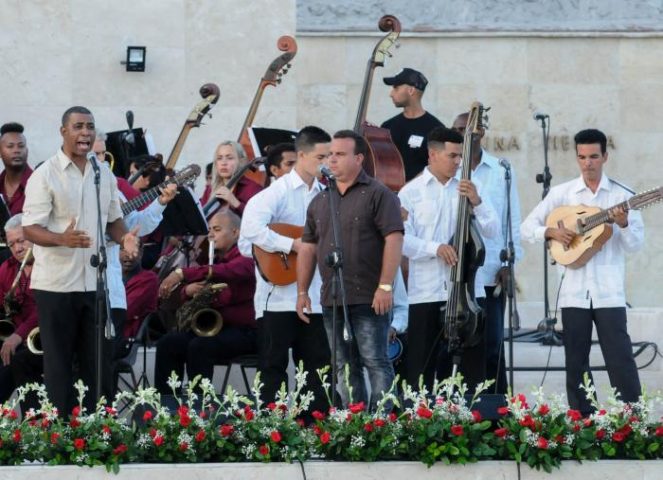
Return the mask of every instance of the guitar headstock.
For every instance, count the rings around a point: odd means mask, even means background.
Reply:
[[[189,185],[193,184],[196,178],[200,175],[201,171],[201,167],[195,164],[191,164],[176,174],[172,181],[173,181],[179,186]]]
[[[204,117],[209,114],[209,112],[213,106],[217,103],[220,95],[220,89],[215,83],[206,83],[200,88],[199,92],[203,100],[198,103],[193,109],[187,118],[185,123],[191,128],[200,126]]]
[[[663,200],[663,186],[661,186],[635,195],[628,200],[628,204],[631,209],[635,210],[639,210],[644,208],[652,204],[659,202]]]
[[[391,57],[390,49],[396,42],[401,32],[401,24],[397,17],[390,15],[385,15],[380,18],[378,25],[379,29],[384,32],[389,32],[376,46],[374,49],[371,61],[377,66],[383,66],[387,56]]]
[[[270,63],[262,79],[262,82],[275,86],[281,83],[283,75],[285,75],[291,67],[291,61],[295,56],[297,52],[297,45],[296,41],[293,37],[286,35],[279,37],[277,44],[277,48],[284,53],[279,56]]]

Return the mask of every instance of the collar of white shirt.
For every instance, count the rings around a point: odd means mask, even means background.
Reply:
[[[589,190],[589,188],[586,184],[581,174],[575,181],[575,185],[573,185],[573,189],[574,193],[579,193],[585,190]],[[599,185],[598,190],[603,190],[610,191],[610,185],[609,178],[603,172]]]

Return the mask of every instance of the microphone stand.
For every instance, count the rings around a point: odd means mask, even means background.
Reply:
[[[343,250],[338,216],[336,214],[336,203],[335,198],[338,191],[335,178],[327,176],[329,191],[329,207],[332,225],[333,238],[335,247],[333,251],[328,254],[325,260],[326,265],[333,269],[331,289],[332,299],[332,334],[331,349],[332,377],[331,381],[332,401],[336,407],[337,391],[337,381],[338,369],[336,360],[337,356],[338,320],[337,310],[339,303],[339,298],[343,313],[343,340],[349,343],[353,341],[352,329],[350,323],[346,299],[343,275]]]
[[[542,342],[543,345],[550,346],[560,346],[564,343],[561,338],[561,333],[555,330],[556,318],[551,317],[549,300],[548,277],[548,252],[546,244],[544,243],[543,250],[544,284],[544,318],[539,323],[536,331],[517,336],[518,341],[531,343]],[[550,128],[550,122],[546,122],[547,116],[537,116],[542,128],[544,159],[544,169],[542,173],[536,175],[536,182],[543,185],[542,200],[546,197],[549,192],[552,176],[550,172],[548,161],[548,143]]]
[[[115,331],[111,315],[107,278],[107,259],[105,239],[105,229],[102,224],[102,220],[100,200],[100,170],[93,159],[91,162],[94,170],[94,178],[96,193],[97,219],[97,253],[92,255],[90,261],[91,266],[97,269],[96,301],[95,316],[96,347],[95,364],[96,375],[95,394],[96,402],[101,396],[102,391],[104,336],[109,340],[115,338]]]
[[[511,196],[512,180],[511,169],[508,164],[503,164],[505,183],[506,207],[506,229],[505,248],[501,250],[500,255],[501,262],[506,262],[509,274],[507,283],[505,287],[508,300],[508,306],[507,310],[508,314],[509,346],[509,384],[511,391],[515,391],[514,386],[514,368],[513,334],[514,330],[520,329],[520,325],[518,313],[515,307],[515,273],[514,269],[515,257],[515,252],[513,238],[511,204]]]

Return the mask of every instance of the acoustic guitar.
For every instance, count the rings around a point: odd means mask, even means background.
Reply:
[[[548,216],[546,220],[546,226],[550,228],[566,228],[575,232],[576,236],[567,247],[555,240],[549,240],[549,248],[552,258],[559,264],[573,269],[577,269],[585,265],[602,247],[612,235],[613,231],[612,225],[610,223],[612,210],[622,208],[626,210],[639,210],[659,201],[663,200],[663,187],[658,187],[634,196],[627,200],[607,209],[601,209],[600,207],[580,205],[576,206],[562,206],[554,209]]]
[[[283,252],[268,252],[253,244],[253,256],[259,271],[263,279],[268,282],[278,286],[285,286],[296,282],[296,252],[287,253]],[[304,228],[300,226],[282,223],[274,223],[267,225],[271,230],[281,235],[294,239],[302,236]]]
[[[209,114],[209,112],[219,99],[220,93],[219,87],[213,83],[206,83],[200,88],[199,92],[203,100],[196,105],[190,113],[185,122],[175,143],[166,163],[165,167],[167,171],[172,172],[178,160],[186,140],[191,129],[200,126],[204,117]]]

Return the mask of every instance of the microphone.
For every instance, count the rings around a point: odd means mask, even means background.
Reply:
[[[510,170],[511,168],[510,162],[506,159],[504,158],[500,158],[499,161],[500,166],[501,166],[506,170]]]
[[[550,115],[543,113],[539,112],[535,112],[533,115],[533,119],[536,120],[543,120],[550,117],[548,116]]]
[[[129,132],[124,136],[123,140],[130,145],[134,145],[135,141],[134,135],[132,131],[133,130],[134,116],[133,111],[128,110],[125,114]]]
[[[318,166],[318,170],[326,179],[334,181],[336,178],[335,176],[327,166],[322,164]]]
[[[97,163],[97,157],[94,151],[93,152],[92,150],[87,153],[86,157],[88,161],[92,164],[92,167],[96,175],[100,173],[99,165]]]

